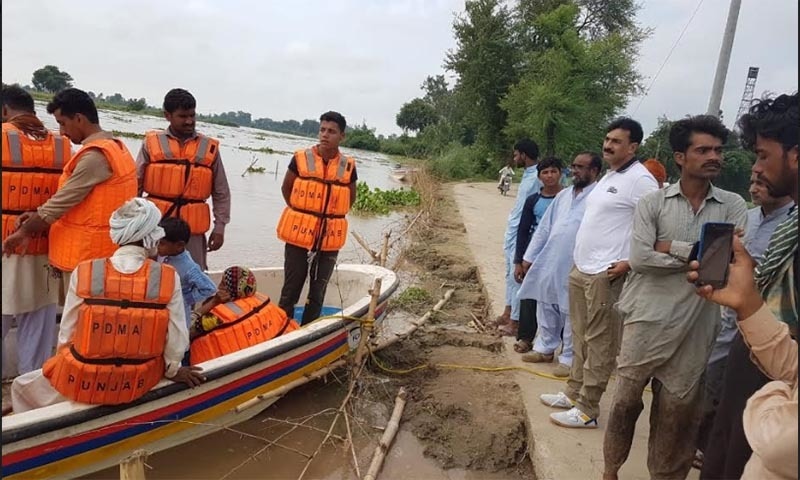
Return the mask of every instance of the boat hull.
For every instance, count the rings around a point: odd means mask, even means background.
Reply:
[[[153,453],[188,442],[252,418],[276,401],[277,397],[254,403],[249,400],[274,391],[325,367],[346,355],[360,340],[360,324],[339,319],[322,319],[296,331],[238,352],[200,364],[209,381],[193,389],[165,380],[136,402],[122,406],[89,406],[67,402],[4,418],[2,433],[2,477],[11,479],[72,478],[116,465],[138,449]],[[379,267],[341,265],[338,270],[348,274],[353,287],[360,283],[367,290],[376,276],[382,276],[383,284],[376,316],[382,317],[389,298],[396,289],[398,281],[394,273]],[[369,295],[363,296],[342,311],[342,315],[362,318],[367,314]],[[247,402],[248,408],[236,408]]]

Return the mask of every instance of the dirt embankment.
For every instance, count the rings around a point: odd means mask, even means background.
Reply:
[[[448,185],[442,185],[432,195],[429,215],[413,233],[412,240],[405,253],[406,263],[404,270],[411,275],[411,286],[424,289],[431,295],[428,301],[404,307],[417,313],[425,312],[450,288],[455,288],[455,294],[439,313],[411,336],[379,353],[378,357],[384,365],[396,370],[409,369],[425,363],[432,367],[402,375],[389,375],[393,383],[406,386],[412,396],[404,416],[405,425],[425,444],[425,454],[435,459],[445,468],[459,467],[488,472],[502,472],[509,478],[533,479],[532,469],[527,456],[527,437],[520,394],[511,372],[494,372],[464,367],[494,368],[508,365],[501,353],[502,341],[494,335],[480,332],[474,326],[474,317],[483,323],[488,319],[486,298],[475,263],[465,242],[465,229]]]

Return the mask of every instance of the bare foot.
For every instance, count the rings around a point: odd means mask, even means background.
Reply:
[[[618,480],[618,475],[615,473],[603,473],[602,478],[602,480]]]

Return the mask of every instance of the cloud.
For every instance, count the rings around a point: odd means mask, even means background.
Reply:
[[[146,98],[150,104],[159,105],[168,89],[180,86],[195,93],[201,113],[246,110],[256,117],[279,119],[315,118],[328,109],[340,110],[352,124],[365,121],[385,134],[400,131],[393,121],[401,105],[422,93],[419,87],[426,76],[444,73],[442,67],[445,52],[456,45],[452,33],[453,13],[463,11],[464,0],[341,0],[334,2],[307,0],[280,2],[188,0],[178,7],[154,0],[81,0],[28,0],[3,3],[3,81],[29,83],[32,71],[51,63],[71,73],[78,87],[98,92]],[[723,103],[726,122],[732,123],[742,92],[748,66],[761,66],[756,93],[797,89],[797,1],[743,1]],[[635,114],[648,131],[655,126],[659,114],[675,118],[690,113],[703,113],[707,106],[729,0],[705,0],[694,21]],[[696,5],[698,0],[662,0],[645,3],[638,17],[644,25],[654,28],[654,33],[640,48],[639,70],[651,80]],[[641,99],[632,99],[628,111],[634,110]]]

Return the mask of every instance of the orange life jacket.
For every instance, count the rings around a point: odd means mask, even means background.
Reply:
[[[289,319],[283,310],[270,301],[269,297],[260,293],[216,306],[210,311],[222,321],[222,325],[194,339],[191,344],[190,351],[190,364],[194,365],[209,360],[255,345],[292,331],[296,330],[300,327],[295,320]]]
[[[298,177],[294,183],[291,194],[289,204],[284,210],[277,226],[277,234],[279,239],[287,243],[310,250],[337,251],[343,247],[347,237],[348,223],[345,217],[350,208],[350,190],[351,176],[355,166],[355,160],[342,154],[326,163],[315,148],[297,151],[294,155],[298,170]]]
[[[63,271],[73,271],[80,262],[92,259],[109,257],[118,247],[111,241],[110,234],[109,220],[113,212],[137,194],[136,168],[133,158],[124,143],[117,139],[98,139],[85,144],[70,160],[65,167],[58,185],[60,189],[71,176],[83,154],[89,149],[100,149],[108,161],[113,175],[107,180],[94,186],[84,200],[72,208],[50,227],[50,243],[49,258],[51,265]]]
[[[144,172],[143,189],[149,199],[159,207],[165,217],[173,216],[181,218],[187,222],[193,235],[204,234],[210,229],[211,223],[210,209],[206,201],[211,196],[213,184],[213,172],[212,167],[218,155],[219,144],[218,140],[199,134],[183,143],[163,131],[151,131],[146,133],[144,142],[150,161]]]
[[[131,402],[145,394],[163,378],[165,371],[164,352],[169,324],[169,312],[167,307],[175,288],[175,270],[170,266],[147,259],[138,271],[130,274],[118,272],[107,257],[80,263],[77,268],[77,295],[84,300],[78,310],[78,320],[69,345],[62,348],[43,365],[43,375],[48,378],[55,389],[69,399],[82,403],[111,405]]]
[[[23,212],[35,210],[54,194],[58,187],[59,178],[71,155],[70,141],[67,137],[50,134],[43,140],[32,139],[11,123],[2,123],[2,239],[13,233],[17,217]],[[35,235],[28,246],[26,254],[43,255],[48,253],[47,231]]]

